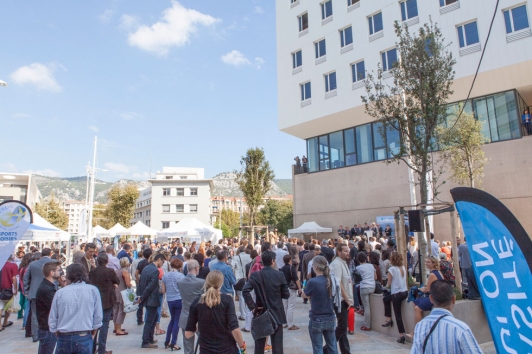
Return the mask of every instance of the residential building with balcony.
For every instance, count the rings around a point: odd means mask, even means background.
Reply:
[[[87,217],[83,215],[84,211],[86,214],[85,201],[69,200],[60,203],[63,210],[67,215],[69,219],[68,223],[67,232],[74,234],[86,234],[86,224],[84,227],[82,224],[87,222]],[[95,203],[94,208],[99,208]]]

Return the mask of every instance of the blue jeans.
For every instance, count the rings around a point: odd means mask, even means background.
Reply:
[[[109,323],[112,317],[113,312],[113,308],[108,308],[110,309],[104,309],[103,312],[102,326],[99,328],[98,339],[98,354],[105,354],[106,348],[106,344],[108,333],[109,327]]]
[[[157,321],[157,307],[145,306],[145,310],[146,316],[143,330],[142,341],[142,345],[149,344],[154,341],[154,332]]]
[[[53,354],[56,344],[57,340],[57,336],[54,334],[50,332],[45,330],[39,329],[39,341],[38,354]]]
[[[31,306],[30,304],[30,300],[26,298],[25,306],[24,310],[23,319],[23,323],[22,327],[26,327],[26,325],[30,310]]]
[[[313,354],[323,354],[323,339],[325,339],[326,346],[328,354],[337,354],[337,349],[335,333],[336,323],[336,319],[330,320],[329,321],[315,320],[310,319],[308,328],[310,337],[312,342]]]
[[[58,335],[57,340],[57,346],[55,354],[92,354],[93,346],[92,336],[89,332],[88,334]]]
[[[175,300],[173,301],[168,301],[168,306],[171,317],[167,330],[165,343],[169,343],[175,345],[178,339],[179,327],[178,325],[182,308],[182,300]]]

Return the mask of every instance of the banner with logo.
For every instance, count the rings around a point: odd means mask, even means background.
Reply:
[[[32,212],[27,205],[19,201],[11,201],[0,202],[0,270],[8,259],[10,254],[13,254],[15,248],[33,220]]]
[[[513,354],[532,353],[532,241],[522,226],[512,213],[497,199],[488,193],[478,189],[459,187],[451,190],[451,194],[455,202],[462,224],[480,294],[493,339],[498,353],[509,353]]]

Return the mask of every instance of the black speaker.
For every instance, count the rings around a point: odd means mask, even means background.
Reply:
[[[421,210],[408,210],[409,228],[411,232],[424,232],[424,224],[423,211]]]

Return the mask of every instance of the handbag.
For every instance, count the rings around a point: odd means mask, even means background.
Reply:
[[[377,294],[383,294],[384,290],[382,289],[384,288],[381,283],[377,280],[375,280],[375,289],[374,293]]]
[[[251,329],[251,333],[254,340],[256,340],[270,336],[276,332],[278,325],[270,310],[267,307],[267,298],[264,289],[264,285],[261,272],[259,272],[260,285],[262,290],[262,294],[265,302],[264,306],[265,308],[263,312],[259,315],[252,318]]]
[[[120,291],[124,306],[124,312],[127,313],[133,312],[138,310],[139,304],[134,303],[136,298],[135,291],[131,289],[126,289],[124,290]]]
[[[10,288],[6,289],[2,289],[4,290],[0,291],[0,300],[5,300],[3,301],[11,300],[11,299],[13,296],[14,295],[12,289]]]

